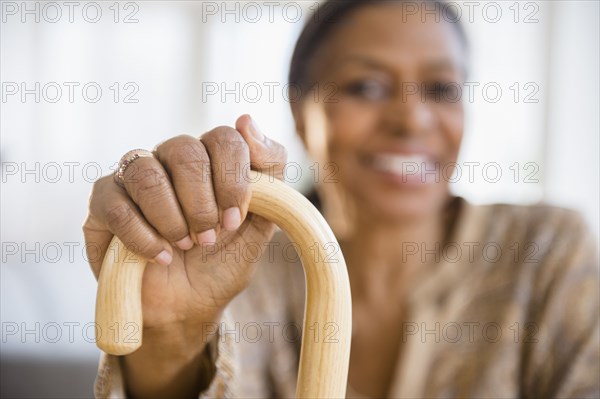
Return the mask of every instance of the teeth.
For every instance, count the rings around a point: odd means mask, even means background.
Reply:
[[[373,162],[373,166],[377,169],[386,172],[401,175],[408,173],[414,174],[416,171],[420,171],[424,168],[430,169],[427,165],[430,163],[429,157],[417,154],[410,155],[386,154],[381,154],[374,157]]]

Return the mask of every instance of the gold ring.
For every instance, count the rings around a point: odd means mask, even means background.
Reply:
[[[135,150],[128,151],[119,161],[117,170],[115,172],[115,181],[119,186],[124,187],[125,182],[124,177],[125,172],[129,165],[131,165],[136,159],[144,157],[149,157],[154,158],[154,154],[152,152],[142,149],[133,149]]]

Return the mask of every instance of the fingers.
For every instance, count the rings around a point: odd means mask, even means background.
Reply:
[[[282,180],[287,154],[285,148],[280,144],[270,139],[263,134],[249,115],[242,115],[236,122],[236,129],[225,127],[216,128],[202,136],[201,140],[205,147],[210,158],[213,188],[219,212],[220,225],[226,230],[236,230],[246,218],[251,197],[251,190],[247,173],[250,166],[254,169],[278,178]]]
[[[124,189],[116,185],[112,176],[105,176],[97,181],[94,185],[90,199],[89,214],[84,224],[84,234],[88,259],[97,278],[111,239],[114,234],[132,251],[147,259],[163,265],[168,265],[172,260],[172,249],[168,242],[150,225]]]
[[[87,259],[97,280],[98,279],[103,260],[113,236],[113,233],[105,229],[104,226],[94,226],[95,219],[89,214],[84,223],[83,229]]]
[[[248,114],[239,117],[236,122],[236,128],[240,133],[248,145],[250,153],[251,168],[278,179],[283,180],[284,169],[287,159],[287,151],[282,145],[264,135],[256,123]],[[274,231],[275,225],[266,219],[252,214],[252,223],[248,225],[253,229],[262,233],[266,237],[271,237]]]
[[[184,250],[189,250],[194,244],[189,236],[187,223],[168,175],[163,166],[157,158],[145,157],[134,161],[124,172],[124,186],[131,199],[138,206],[147,222],[163,237],[170,242],[174,242],[179,247]],[[131,208],[123,205],[123,212],[129,212]]]
[[[243,115],[236,121],[236,128],[219,127],[207,133],[199,140],[189,136],[178,136],[163,143],[156,148],[156,158],[142,157],[135,160],[126,169],[123,177],[124,187],[117,186],[112,176],[103,177],[95,183],[90,200],[90,210],[84,226],[84,231],[90,263],[97,277],[111,239],[114,234],[134,252],[159,264],[168,265],[172,260],[173,253],[172,242],[183,250],[191,249],[194,244],[215,243],[220,229],[232,231],[237,230],[247,216],[251,193],[247,172],[250,166],[254,169],[281,179],[286,161],[285,147],[266,137],[248,115]],[[256,217],[256,228],[266,228],[267,222]]]
[[[236,123],[236,130],[238,130],[248,145],[250,153],[250,159],[252,168],[275,177],[279,179],[283,179],[283,173],[287,159],[287,151],[282,145],[275,141],[270,139],[263,134],[255,121],[247,114],[239,117]]]
[[[211,175],[211,161],[204,145],[197,139],[190,136],[178,136],[163,143],[156,148],[157,159],[162,163],[170,178],[178,201],[180,205],[191,236],[197,244],[205,243],[210,244],[216,242],[216,233],[219,228],[219,210],[213,187]]]
[[[219,127],[203,135],[201,139],[211,160],[211,173],[215,196],[219,211],[221,226],[226,230],[232,231],[237,229],[245,218],[247,213],[251,196],[251,192],[248,180],[244,175],[244,167],[250,164],[250,158],[248,145],[237,130],[227,127]]]

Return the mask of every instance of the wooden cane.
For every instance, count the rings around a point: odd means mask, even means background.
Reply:
[[[348,275],[344,259],[336,239],[323,217],[305,197],[280,181],[252,170],[249,176],[253,193],[248,211],[266,218],[281,227],[295,244],[304,268],[306,283],[306,298],[301,352],[296,397],[301,398],[345,398],[349,361],[351,334],[351,299]],[[104,259],[98,282],[96,309],[96,339],[98,347],[107,353],[117,355],[125,355],[133,352],[142,345],[143,316],[141,299],[142,277],[147,261],[130,252],[115,236]],[[307,333],[317,328],[318,334]]]

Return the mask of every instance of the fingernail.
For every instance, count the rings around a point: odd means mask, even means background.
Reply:
[[[250,131],[254,138],[259,141],[263,141],[265,137],[254,120],[252,118],[249,127]]]
[[[154,261],[159,264],[164,266],[168,266],[172,261],[172,256],[165,250],[164,250],[156,256],[154,257]]]
[[[241,213],[239,207],[233,207],[226,209],[223,213],[223,227],[227,230],[231,231],[235,230],[240,226],[241,222]]]
[[[192,248],[194,244],[190,236],[189,235],[180,240],[175,243],[180,249],[184,250],[188,250]]]
[[[216,240],[216,233],[214,229],[211,229],[197,234],[197,238],[199,245],[206,244],[215,244]]]

